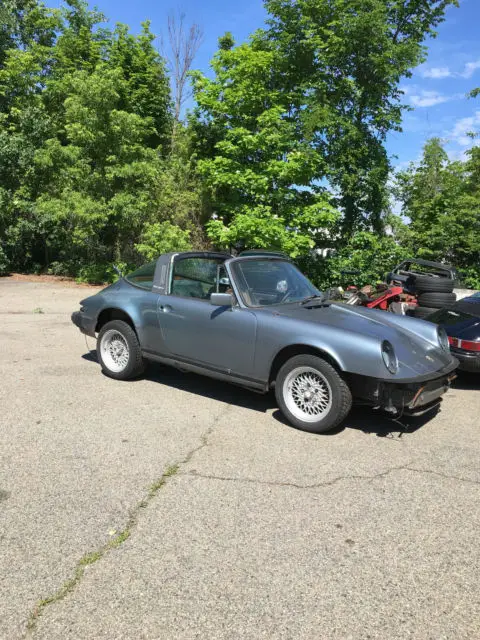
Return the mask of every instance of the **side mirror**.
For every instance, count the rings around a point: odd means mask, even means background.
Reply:
[[[222,307],[232,307],[234,301],[232,295],[228,293],[212,293],[210,297],[210,301],[212,305]]]

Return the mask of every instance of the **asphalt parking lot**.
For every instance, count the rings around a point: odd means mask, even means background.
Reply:
[[[279,417],[274,400],[218,382],[154,365],[143,379],[123,384],[103,376],[95,360],[93,339],[85,339],[70,321],[70,313],[90,291],[73,285],[32,283],[4,278],[0,282],[0,638],[71,639],[110,638],[135,639],[365,639],[369,638],[468,639],[480,637],[479,546],[480,516],[480,378],[461,376],[436,417],[412,424],[408,430],[365,409],[355,409],[342,429],[331,435],[311,435],[289,428]]]

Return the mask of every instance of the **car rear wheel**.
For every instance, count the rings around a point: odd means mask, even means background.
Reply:
[[[322,433],[333,429],[344,420],[351,408],[352,400],[350,389],[334,367],[320,357],[308,354],[294,356],[284,364],[279,371],[276,379],[275,390],[277,401],[283,414],[292,425],[303,430],[316,433]]]
[[[127,380],[138,376],[144,371],[144,363],[139,343],[135,332],[130,325],[123,321],[119,320],[115,320],[106,323],[100,330],[97,341],[97,353],[103,372],[110,377],[120,380]]]

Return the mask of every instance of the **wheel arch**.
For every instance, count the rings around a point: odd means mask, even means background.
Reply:
[[[125,322],[134,330],[138,338],[138,333],[132,318],[128,313],[123,310],[119,308],[113,307],[109,307],[102,310],[98,315],[95,330],[98,333],[105,324],[110,321],[115,320],[121,320]]]
[[[306,354],[313,355],[320,357],[333,366],[341,376],[344,372],[344,371],[338,360],[328,352],[319,347],[306,344],[298,343],[283,347],[275,356],[273,360],[270,369],[268,383],[270,387],[275,382],[278,372],[285,362],[294,356]]]

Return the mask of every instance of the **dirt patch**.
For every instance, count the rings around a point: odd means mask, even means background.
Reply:
[[[72,278],[63,276],[26,274],[13,273],[8,276],[3,276],[0,280],[9,281],[22,281],[36,283],[41,283],[60,284],[64,286],[69,286],[79,288],[98,288],[102,286],[106,286],[106,284],[102,285],[92,285],[84,283],[78,283]]]

